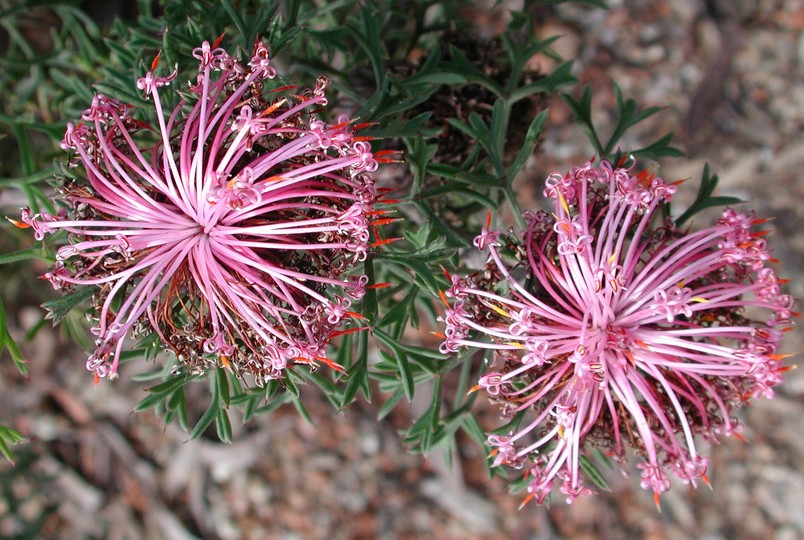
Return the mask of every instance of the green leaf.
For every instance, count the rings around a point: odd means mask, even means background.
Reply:
[[[483,86],[499,97],[502,97],[504,93],[503,88],[471,63],[463,52],[454,46],[450,46],[450,51],[451,61],[445,62],[442,67],[442,71],[456,74],[464,78],[467,82],[471,82],[479,84]]]
[[[487,445],[487,437],[474,414],[468,414],[464,416],[462,426],[463,430],[476,442],[481,445]]]
[[[577,82],[577,80],[571,73],[573,61],[566,61],[557,68],[548,76],[521,87],[511,92],[508,103],[512,104],[530,95],[537,93],[551,93],[563,86],[566,86]]]
[[[720,178],[716,175],[710,173],[709,163],[706,163],[704,168],[699,186],[698,192],[695,199],[688,209],[676,220],[676,226],[680,226],[697,213],[706,208],[717,206],[723,206],[733,204],[737,204],[743,202],[739,198],[726,196],[712,196],[718,184]]]
[[[77,307],[82,303],[92,298],[96,291],[96,287],[81,287],[75,292],[66,295],[60,298],[43,303],[42,306],[48,313],[46,319],[52,320],[54,325],[60,323],[68,313]]]
[[[383,332],[376,330],[375,333],[376,338],[392,351],[391,358],[395,363],[404,392],[409,401],[413,398],[415,385],[410,363],[406,354],[398,345],[395,340]],[[386,355],[385,351],[380,351],[381,355]]]
[[[442,72],[434,72],[432,73],[420,73],[409,78],[404,81],[405,86],[423,84],[446,85],[457,85],[465,83],[467,80],[464,76],[458,73]]]
[[[217,421],[220,409],[217,396],[214,396],[208,408],[199,420],[189,435],[190,439],[195,439],[202,435],[207,428],[211,425],[213,421]]]
[[[588,457],[581,455],[579,458],[581,468],[597,487],[605,491],[611,491],[606,481],[605,477]]]
[[[43,250],[39,245],[25,249],[0,255],[0,265],[32,259],[37,259],[49,261],[51,258],[44,254]]]
[[[220,400],[223,407],[229,407],[230,401],[230,393],[229,382],[227,378],[226,368],[220,367],[215,370],[215,378],[216,392]]]
[[[17,431],[6,426],[0,425],[0,451],[7,461],[13,465],[15,464],[10,449],[9,445],[12,445],[24,442],[27,440],[24,436]]]
[[[4,349],[8,351],[14,364],[20,374],[24,376],[28,376],[28,372],[25,359],[23,357],[19,348],[12,338],[7,327],[5,307],[0,297],[0,354]]]
[[[393,393],[387,400],[380,408],[377,415],[377,420],[379,421],[386,417],[396,406],[401,399],[405,394],[403,387],[398,387]]]
[[[627,153],[635,158],[644,158],[656,161],[663,157],[681,157],[685,156],[684,151],[670,145],[673,138],[673,133],[668,133],[653,143],[644,147]],[[615,163],[619,162],[619,158],[623,154],[619,153],[614,160]]]
[[[599,155],[603,155],[604,149],[601,141],[592,120],[591,103],[591,91],[589,87],[583,89],[580,99],[575,99],[572,95],[564,93],[560,96],[572,113],[575,121],[580,123],[584,128],[595,150]]]
[[[535,117],[531,123],[526,133],[525,139],[516,157],[508,170],[506,177],[506,183],[510,185],[514,180],[516,176],[526,163],[528,158],[531,156],[541,134],[549,111],[545,109]]]
[[[432,144],[428,144],[420,137],[416,137],[412,139],[412,150],[406,154],[406,159],[413,173],[413,184],[410,190],[410,198],[415,197],[420,192],[424,182],[430,162],[437,152],[437,146]]]
[[[215,418],[216,430],[219,440],[224,443],[229,444],[232,442],[232,428],[227,409],[217,409],[217,414]]]

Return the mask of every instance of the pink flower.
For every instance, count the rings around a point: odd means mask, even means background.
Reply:
[[[155,331],[182,362],[201,369],[221,364],[255,375],[258,384],[281,376],[285,367],[291,362],[335,364],[325,358],[328,341],[351,316],[350,303],[364,294],[367,278],[352,271],[366,256],[372,217],[382,213],[372,209],[378,197],[370,174],[378,165],[368,143],[355,136],[349,120],[342,116],[334,126],[326,123],[314,112],[326,106],[324,77],[310,91],[273,83],[276,74],[265,46],[259,43],[247,65],[206,42],[193,53],[200,63],[197,77],[173,111],[165,112],[162,102],[177,74],[155,75],[157,61],[137,85],[154,104],[156,123],[152,128],[133,117],[133,107],[99,94],[77,125],[69,125],[61,146],[72,151],[87,179],[71,180],[62,188],[71,215],[50,216],[23,210],[22,225],[32,227],[40,240],[46,234],[65,230],[69,244],[58,251],[56,267],[45,276],[56,287],[98,286],[93,313],[97,348],[86,364],[99,377],[116,376],[125,337]]]
[[[446,295],[456,299],[445,315],[444,354],[469,346],[493,352],[493,367],[476,386],[502,405],[505,419],[524,411],[525,416],[507,436],[490,435],[496,466],[506,464],[527,471],[529,499],[542,503],[557,483],[569,501],[588,492],[580,470],[581,456],[591,447],[597,447],[619,462],[626,460],[629,446],[640,462],[641,485],[657,495],[669,488],[668,471],[693,484],[706,479],[706,460],[699,452],[700,439],[711,441],[740,430],[730,412],[753,396],[771,397],[784,369],[779,349],[782,332],[792,324],[794,299],[781,293],[780,280],[766,264],[770,259],[761,232],[752,230],[763,221],[728,208],[714,226],[695,232],[682,231],[661,217],[660,204],[670,201],[676,187],[644,172],[636,175],[603,162],[597,169],[590,164],[548,179],[545,194],[553,200],[552,213],[527,213],[528,228],[519,236],[485,230],[474,244],[489,251],[489,263],[483,272],[453,280]]]

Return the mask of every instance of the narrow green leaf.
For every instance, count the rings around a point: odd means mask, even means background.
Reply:
[[[381,420],[387,416],[396,406],[401,399],[405,395],[403,387],[398,387],[394,392],[380,408],[377,415],[377,421]]]
[[[44,254],[42,249],[39,245],[34,247],[3,254],[0,255],[0,265],[32,259],[49,260],[51,258]]]
[[[60,323],[68,313],[84,302],[92,298],[96,291],[95,287],[88,286],[79,288],[76,292],[71,293],[57,299],[45,302],[41,306],[48,312],[46,319],[52,320],[54,325]]]
[[[510,185],[532,154],[541,134],[549,111],[545,109],[533,119],[526,133],[525,139],[516,157],[508,170],[506,177],[506,183]]]
[[[207,428],[218,418],[218,412],[220,409],[218,401],[214,396],[208,408],[199,420],[189,435],[190,439],[195,439],[202,435]]]
[[[438,376],[434,378],[433,394],[430,407],[432,410],[432,415],[430,428],[434,432],[439,428],[440,422],[440,415],[442,396],[442,378]]]
[[[19,348],[11,336],[9,332],[6,320],[5,305],[0,297],[0,354],[4,349],[8,351],[14,364],[20,374],[24,376],[28,375],[26,363]]]
[[[532,94],[539,93],[549,93],[553,92],[562,86],[566,86],[577,82],[577,80],[571,73],[573,61],[566,61],[557,68],[548,76],[521,87],[511,92],[510,96],[508,101],[511,105],[524,98]]]
[[[215,370],[215,382],[217,390],[217,394],[224,408],[229,407],[230,401],[230,390],[225,368],[220,367]]]
[[[473,414],[468,414],[463,417],[463,422],[461,426],[466,433],[476,442],[481,445],[487,445],[487,438],[482,428]]]
[[[216,430],[219,440],[224,443],[229,444],[232,442],[232,428],[227,409],[220,408],[217,412],[215,419],[216,426]]]
[[[6,426],[0,425],[0,451],[7,461],[14,466],[14,462],[9,445],[21,443],[26,441],[25,437],[17,431]]]
[[[605,491],[610,491],[610,489],[604,475],[602,474],[591,460],[582,454],[579,458],[581,468],[584,472],[597,487]]]

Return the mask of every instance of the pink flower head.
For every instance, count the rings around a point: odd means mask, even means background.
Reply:
[[[154,105],[156,122],[152,127],[132,117],[133,107],[102,95],[96,96],[79,124],[69,125],[62,146],[72,150],[87,179],[69,181],[64,189],[71,216],[34,215],[24,209],[21,225],[31,227],[40,240],[47,233],[66,231],[69,245],[59,250],[56,268],[45,276],[58,288],[80,285],[98,286],[93,313],[97,348],[86,365],[99,377],[116,376],[125,335],[155,331],[182,362],[198,368],[221,364],[255,375],[258,384],[281,376],[288,363],[331,363],[325,358],[328,341],[351,316],[350,303],[364,294],[367,278],[352,271],[366,256],[377,193],[369,173],[378,166],[369,144],[355,135],[349,119],[341,117],[335,125],[325,123],[315,112],[326,105],[324,77],[310,91],[273,83],[276,74],[265,46],[258,43],[246,65],[206,42],[192,53],[199,61],[198,76],[176,108],[165,112],[162,99],[177,85],[176,74],[156,75],[156,64],[136,85]]]
[[[506,419],[523,410],[527,413],[517,429],[504,438],[489,439],[495,447],[495,465],[525,466],[530,483],[528,500],[543,501],[556,483],[569,500],[589,492],[579,471],[582,453],[595,445],[617,461],[625,461],[628,446],[640,461],[641,485],[657,495],[669,488],[668,471],[693,485],[706,477],[706,459],[698,452],[699,437],[711,441],[740,429],[730,412],[753,396],[771,397],[784,369],[779,349],[781,334],[792,323],[794,299],[781,292],[780,281],[766,263],[771,260],[761,233],[753,229],[763,221],[728,208],[714,226],[695,232],[683,231],[661,217],[659,204],[670,200],[676,187],[644,172],[637,175],[604,162],[597,168],[590,165],[548,178],[545,194],[553,200],[552,213],[526,213],[528,227],[519,235],[485,231],[474,244],[489,251],[489,263],[481,273],[453,279],[446,296],[456,299],[447,313],[442,352],[449,353],[466,346],[492,350],[494,365],[476,386],[502,405]]]

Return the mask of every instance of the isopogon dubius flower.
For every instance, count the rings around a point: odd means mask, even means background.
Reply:
[[[794,300],[780,290],[783,282],[767,264],[771,259],[755,216],[726,208],[715,225],[698,231],[681,230],[661,215],[660,204],[670,201],[676,187],[645,172],[635,174],[604,162],[597,168],[590,164],[548,178],[545,193],[552,201],[552,212],[526,213],[527,229],[517,234],[484,229],[474,244],[490,253],[486,269],[471,276],[452,276],[442,352],[451,353],[467,346],[493,351],[492,365],[476,386],[501,405],[505,419],[524,411],[525,415],[511,433],[489,435],[495,466],[506,464],[526,471],[528,499],[542,503],[557,484],[568,501],[591,492],[581,473],[581,459],[590,448],[597,447],[617,461],[625,461],[631,453],[638,458],[642,486],[657,495],[669,488],[668,473],[694,485],[706,477],[707,459],[700,453],[699,443],[741,431],[731,412],[752,397],[771,397],[784,369],[779,349],[782,333],[792,325]]]
[[[125,336],[155,331],[182,362],[201,369],[222,364],[255,376],[258,384],[281,376],[288,363],[331,363],[325,358],[328,341],[351,316],[350,303],[363,295],[368,278],[353,271],[366,255],[378,196],[371,175],[380,160],[346,117],[327,124],[316,112],[327,105],[324,77],[310,90],[279,84],[266,47],[259,42],[245,64],[217,46],[205,42],[192,53],[200,61],[197,75],[172,111],[164,107],[165,93],[176,92],[176,72],[157,76],[157,65],[135,84],[153,104],[155,123],[151,126],[136,118],[132,106],[99,94],[77,124],[69,124],[61,147],[72,151],[76,168],[83,169],[82,178],[67,180],[62,190],[69,213],[55,216],[24,211],[19,225],[32,228],[38,239],[63,230],[69,243],[58,251],[56,265],[45,277],[56,287],[97,286],[92,314],[97,345],[86,366],[99,377],[116,376]]]

